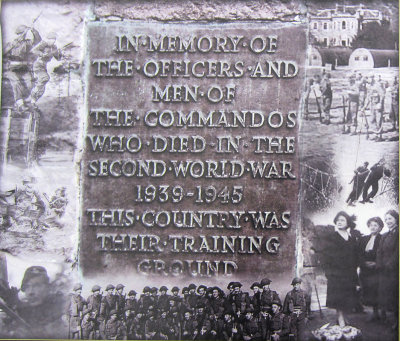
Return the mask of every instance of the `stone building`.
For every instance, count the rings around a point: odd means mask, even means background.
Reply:
[[[353,40],[359,31],[362,30],[364,24],[371,22],[376,22],[380,24],[385,20],[389,20],[389,17],[385,15],[379,10],[367,9],[361,4],[356,6],[340,5],[336,4],[335,9],[327,9],[317,10],[317,14],[309,16],[310,26],[310,32],[317,42],[327,47],[332,46],[343,46],[347,47],[351,46]]]

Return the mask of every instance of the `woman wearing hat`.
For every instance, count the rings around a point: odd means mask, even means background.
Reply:
[[[373,217],[367,220],[367,225],[370,231],[370,234],[361,238],[360,245],[360,278],[363,295],[363,304],[369,306],[373,306],[373,314],[372,319],[378,319],[378,307],[377,309],[378,301],[378,277],[376,269],[376,262],[377,252],[381,238],[380,232],[385,224],[380,217]]]
[[[377,253],[376,267],[378,272],[378,304],[381,309],[382,315],[382,319],[386,320],[386,311],[393,311],[396,321],[393,327],[397,328],[398,304],[398,288],[399,254],[399,248],[398,229],[399,217],[397,211],[393,210],[389,210],[384,216],[385,225],[388,227],[389,231],[382,235],[381,241],[378,248]]]
[[[355,226],[355,216],[349,216],[345,211],[340,211],[334,218],[334,227],[328,226],[321,237],[319,251],[321,264],[325,272],[327,279],[327,298],[326,303],[327,307],[336,309],[337,313],[337,322],[342,327],[346,325],[344,312],[352,310],[356,304],[356,287],[358,283],[357,269],[358,265],[358,240],[357,235],[354,230]]]

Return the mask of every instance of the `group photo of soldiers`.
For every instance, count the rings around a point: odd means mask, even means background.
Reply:
[[[274,289],[271,280],[264,277],[260,282],[255,282],[250,287],[251,293],[246,291],[240,282],[230,282],[224,290],[218,286],[208,287],[192,283],[186,287],[180,288],[176,286],[169,288],[162,286],[158,288],[146,286],[139,294],[134,290],[127,290],[123,284],[114,285],[110,284],[103,288],[95,284],[91,289],[92,294],[86,299],[82,297],[82,285],[78,284],[74,287],[68,303],[69,338],[75,339],[136,340],[266,340],[274,341],[281,340],[305,340],[305,330],[308,319],[312,317],[310,308],[311,300],[309,293],[302,289],[302,279],[294,278],[291,283],[293,289],[281,298]]]
[[[332,80],[334,71],[327,71],[324,69],[319,73],[315,73],[314,76],[309,78],[305,98],[305,107],[304,116],[305,120],[311,119],[311,112],[319,113],[320,123],[330,125],[334,116],[336,124],[342,125],[342,134],[356,135],[363,134],[366,139],[379,142],[384,141],[383,134],[398,131],[399,125],[398,111],[399,109],[399,87],[398,76],[388,77],[383,78],[378,72],[370,72],[350,70],[345,78]]]

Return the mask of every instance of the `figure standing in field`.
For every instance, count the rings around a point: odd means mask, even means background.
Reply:
[[[322,103],[323,119],[322,123],[326,124],[330,124],[330,113],[332,102],[332,92],[330,79],[331,77],[330,73],[325,73],[323,76],[321,84]]]
[[[351,133],[351,127],[354,126],[355,128],[354,132],[352,132],[352,135],[356,134],[357,130],[357,119],[359,104],[359,88],[357,85],[354,77],[350,77],[349,82],[348,101],[348,105],[343,130],[343,134],[347,134]]]
[[[56,35],[53,31],[47,35],[46,40],[43,40],[32,49],[32,53],[38,57],[33,64],[34,84],[32,90],[28,99],[34,106],[39,98],[44,94],[46,85],[50,78],[47,69],[47,65],[54,57],[56,60],[60,60],[62,56],[62,52],[60,48],[59,50],[56,45]]]
[[[399,128],[399,88],[398,77],[395,77],[391,88],[391,101],[390,116],[392,123],[392,130],[398,130]]]

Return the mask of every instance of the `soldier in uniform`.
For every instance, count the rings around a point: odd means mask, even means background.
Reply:
[[[52,209],[56,216],[60,217],[60,218],[64,215],[66,207],[68,203],[68,200],[66,196],[66,187],[62,187],[57,189],[54,195],[55,196],[52,196],[50,201],[49,204],[50,209]]]
[[[139,300],[139,307],[142,312],[146,312],[149,310],[154,309],[154,297],[151,296],[151,289],[147,286],[143,288],[143,293],[141,296]]]
[[[25,100],[29,95],[32,88],[32,64],[36,56],[31,53],[32,48],[41,40],[39,32],[32,27],[28,27],[24,25],[19,25],[16,30],[17,38],[11,43],[7,44],[3,54],[5,62],[4,65],[4,78],[8,79],[12,88],[15,103],[17,111],[24,111],[28,109],[25,105]]]
[[[158,324],[159,332],[159,339],[162,340],[166,340],[170,339],[170,336],[174,334],[174,330],[170,320],[168,319],[167,318],[167,311],[163,309],[159,309],[160,315],[159,319],[157,320]]]
[[[32,266],[27,269],[24,274],[21,285],[21,292],[20,299],[17,303],[17,312],[21,318],[27,322],[30,326],[29,330],[21,330],[21,334],[17,331],[16,336],[22,337],[39,338],[61,338],[67,336],[67,327],[63,322],[62,318],[65,314],[66,308],[66,299],[62,294],[53,292],[53,288],[49,280],[46,269],[41,266]]]
[[[332,92],[330,79],[331,77],[330,73],[325,73],[323,76],[321,84],[322,104],[323,106],[322,111],[323,109],[324,118],[322,123],[326,124],[330,124],[330,112],[332,101]]]
[[[359,88],[356,83],[355,79],[352,75],[349,80],[348,103],[348,105],[343,130],[343,134],[347,134],[351,133],[351,126],[353,126],[356,128],[352,134],[356,134],[357,130],[357,126],[359,103]]]
[[[200,285],[197,289],[197,293],[198,293],[196,305],[201,304],[202,304],[205,306],[209,305],[208,304],[208,298],[206,294],[207,292],[207,287],[203,285]]]
[[[170,307],[169,311],[167,315],[167,319],[171,328],[172,329],[170,334],[169,335],[169,339],[172,340],[180,340],[181,338],[181,321],[180,312],[179,308],[175,307]]]
[[[198,297],[195,292],[196,288],[196,285],[192,283],[188,286],[188,288],[189,292],[186,299],[188,306],[192,311],[194,311],[197,304],[197,299]]]
[[[294,278],[291,284],[294,289],[287,293],[284,302],[283,308],[283,312],[290,317],[290,330],[291,334],[294,334],[294,341],[301,341],[306,340],[305,332],[306,326],[310,312],[311,299],[310,295],[305,292],[301,287],[301,282],[302,282],[300,278]]]
[[[271,290],[270,287],[271,280],[267,278],[264,278],[260,283],[263,289],[262,293],[261,294],[261,307],[268,309],[270,313],[271,312],[272,301],[277,301],[281,302],[279,296],[276,291]]]
[[[115,305],[116,309],[118,313],[118,318],[120,319],[122,318],[123,319],[125,315],[125,311],[126,297],[124,293],[123,294],[124,286],[125,285],[119,284],[116,286]]]
[[[145,315],[141,309],[139,309],[139,310],[135,316],[134,319],[134,324],[133,322],[134,329],[133,333],[134,335],[133,339],[138,339],[136,340],[145,339],[146,334],[145,331],[146,316]]]
[[[101,305],[102,299],[101,291],[101,287],[95,284],[92,288],[92,293],[87,299],[87,308],[88,309],[84,310],[83,314],[89,313],[90,314],[90,318],[93,320],[94,324],[95,336],[93,337],[97,338],[100,330],[100,323],[98,319],[100,314]]]
[[[225,299],[221,297],[221,292],[220,288],[216,287],[212,287],[212,297],[209,299],[209,303],[210,309],[211,314],[215,314],[218,318],[222,318],[223,316],[224,309],[225,305]]]
[[[96,335],[95,322],[93,318],[93,316],[89,311],[85,311],[87,312],[84,312],[82,320],[80,325],[81,329],[81,338],[86,340],[89,339],[91,340],[96,339]]]
[[[255,282],[251,285],[250,289],[253,290],[253,296],[250,297],[250,301],[252,306],[254,310],[254,316],[258,316],[260,312],[261,308],[261,300],[260,283],[256,282]]]
[[[250,305],[250,301],[249,294],[246,292],[242,292],[241,290],[242,284],[239,282],[234,282],[233,284],[233,288],[234,290],[230,298],[230,302],[229,302],[233,310],[237,316],[240,316],[240,314],[244,314],[246,310]]]
[[[241,324],[238,324],[234,319],[234,315],[232,310],[226,310],[224,313],[224,320],[220,322],[220,331],[219,335],[220,335],[222,340],[229,341],[234,341],[241,340],[242,336]]]
[[[289,317],[285,316],[281,311],[281,301],[273,301],[271,307],[271,314],[269,326],[270,340],[273,341],[281,341],[288,340],[290,328],[290,324]]]
[[[123,321],[119,320],[118,317],[118,311],[114,309],[109,312],[110,317],[108,321],[106,322],[105,327],[105,339],[108,340],[127,340],[127,336],[126,327]]]
[[[44,94],[46,85],[50,78],[47,72],[47,64],[54,58],[57,60],[61,60],[62,55],[62,51],[58,49],[55,43],[57,37],[56,33],[52,32],[47,35],[46,39],[37,44],[31,51],[38,57],[33,64],[34,84],[29,97],[26,101],[30,101],[34,105],[36,105],[37,100]]]
[[[160,340],[158,320],[156,322],[155,317],[155,312],[150,310],[147,314],[147,319],[145,323],[145,332],[146,340]]]
[[[71,293],[67,311],[69,322],[69,338],[76,339],[81,339],[81,321],[84,307],[86,303],[84,299],[81,295],[82,291],[82,286],[80,283],[75,285],[73,289],[74,293]]]
[[[170,295],[167,295],[168,288],[165,286],[161,286],[159,290],[160,290],[160,295],[158,298],[157,306],[160,311],[163,310],[167,310],[169,306],[169,301]]]
[[[106,295],[102,297],[101,301],[100,312],[98,318],[100,335],[103,339],[105,336],[105,329],[106,323],[110,316],[110,312],[116,308],[116,301],[115,297],[113,293],[115,288],[114,285],[110,284],[106,286]]]
[[[17,225],[34,229],[38,228],[39,226],[40,219],[43,215],[45,211],[45,206],[43,201],[39,193],[33,189],[33,183],[37,180],[32,177],[27,177],[22,181],[23,187],[17,190],[15,194],[15,204],[16,208],[15,217],[14,216]]]
[[[192,315],[190,310],[186,310],[184,313],[184,317],[182,322],[182,326],[181,335],[182,340],[192,340],[194,335],[195,335],[196,326],[196,322],[193,320]]]
[[[125,308],[129,309],[132,312],[137,312],[139,303],[138,302],[136,298],[137,293],[136,292],[135,290],[130,290],[128,294],[128,298],[126,299]]]
[[[261,328],[258,319],[253,316],[254,309],[250,307],[248,307],[245,312],[245,320],[243,323],[243,340],[248,341],[262,341]]]
[[[398,77],[394,77],[393,83],[391,87],[391,94],[390,92],[391,98],[390,117],[392,121],[392,130],[398,130],[399,128],[399,88]]]
[[[131,306],[126,305],[124,309],[125,310],[124,314],[124,318],[127,334],[127,339],[130,340],[131,340],[135,338],[135,334],[134,332],[135,328],[134,324],[135,322],[134,317],[135,319],[135,312],[132,308],[131,310]]]

